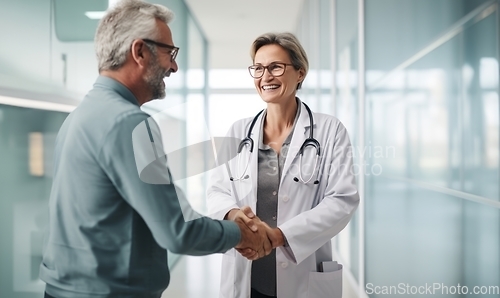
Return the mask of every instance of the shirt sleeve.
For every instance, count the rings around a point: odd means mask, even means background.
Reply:
[[[240,230],[234,222],[214,220],[200,216],[192,216],[194,212],[181,191],[174,186],[167,162],[167,157],[164,152],[159,128],[155,121],[146,114],[134,112],[117,119],[113,127],[107,134],[99,153],[99,161],[102,167],[124,200],[143,218],[159,245],[174,253],[194,255],[204,255],[214,253],[222,253],[235,246],[240,240]],[[186,218],[198,218],[186,222]],[[188,211],[191,215],[185,216]]]

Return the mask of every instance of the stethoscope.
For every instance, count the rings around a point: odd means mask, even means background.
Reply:
[[[301,146],[299,152],[299,177],[295,177],[292,179],[296,182],[301,182],[305,184],[310,182],[315,172],[316,172],[316,180],[312,183],[319,184],[318,176],[319,174],[317,170],[318,162],[320,155],[320,144],[313,136],[313,116],[311,111],[307,105],[303,103],[308,113],[310,123],[309,138],[306,139]],[[251,137],[251,133],[256,122],[258,118],[264,110],[262,110],[254,117],[252,121],[246,137],[239,144],[237,153],[238,157],[238,171],[239,173],[239,168],[242,149],[247,145],[249,146],[249,150],[250,154],[244,170],[242,174],[238,178],[230,177],[231,182],[244,180],[249,178],[249,175],[245,175],[247,171],[250,161],[251,154],[253,151],[254,146],[254,142]],[[316,155],[314,167],[313,171],[311,175],[307,181],[304,180],[302,176],[302,160],[303,154],[305,150],[309,146],[314,147],[316,151]]]

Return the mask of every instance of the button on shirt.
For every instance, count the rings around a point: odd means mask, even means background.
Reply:
[[[263,125],[266,113],[263,114],[261,125],[261,134],[259,138],[258,167],[257,198],[256,215],[272,228],[277,228],[278,200],[278,194],[282,172],[286,159],[295,126],[300,114],[300,106],[297,111],[292,129],[282,145],[279,156],[276,151],[268,145],[263,143]],[[251,287],[263,294],[270,296],[276,296],[276,252],[274,249],[269,255],[252,262],[252,266]]]

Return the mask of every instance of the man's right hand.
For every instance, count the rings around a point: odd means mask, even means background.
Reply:
[[[245,221],[241,217],[237,217],[234,221],[239,226],[241,233],[241,239],[239,243],[235,246],[236,249],[243,250],[252,250],[256,252],[256,253],[247,258],[251,260],[256,260],[270,254],[273,248],[271,243],[268,237],[266,230],[263,226],[255,232],[250,229]]]
[[[224,219],[228,219],[229,220],[234,221],[239,218],[240,219],[253,231],[256,232],[258,229],[256,223],[256,221],[261,219],[256,218],[256,217],[252,210],[249,206],[245,206],[240,209],[233,209],[229,211],[226,215]]]

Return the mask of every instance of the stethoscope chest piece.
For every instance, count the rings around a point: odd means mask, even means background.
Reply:
[[[294,182],[301,182],[305,184],[309,183],[316,172],[316,178],[313,183],[315,184],[319,184],[318,176],[319,174],[317,167],[318,167],[318,163],[321,152],[321,147],[319,143],[316,139],[312,137],[313,125],[311,122],[310,137],[305,140],[301,146],[299,150],[299,177],[294,177]],[[314,166],[313,171],[308,180],[304,180],[302,176],[302,160],[305,150],[307,146],[313,147],[316,152]],[[310,118],[312,115],[310,112]]]

